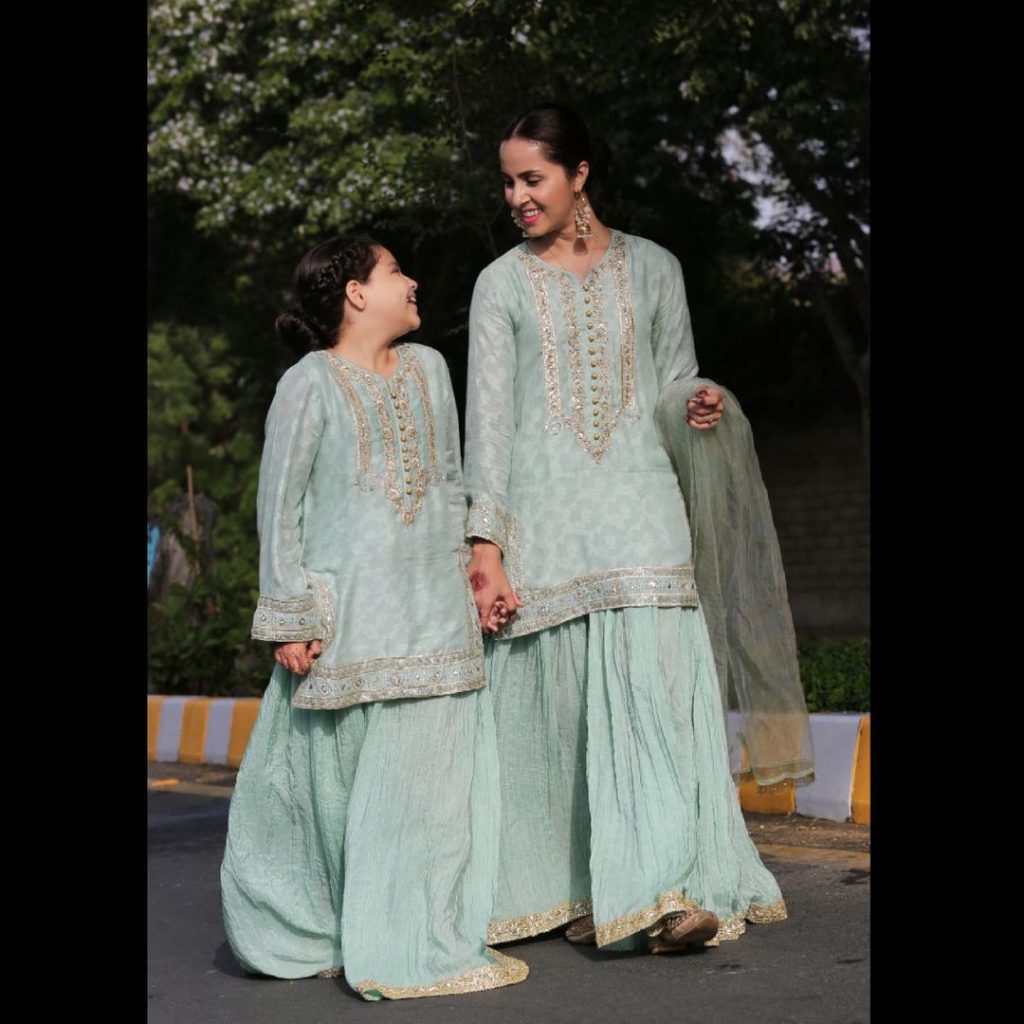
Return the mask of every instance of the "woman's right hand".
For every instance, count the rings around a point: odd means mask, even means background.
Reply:
[[[498,620],[502,617],[491,615],[496,602],[501,601],[507,611],[507,620],[514,618],[516,610],[525,604],[509,583],[503,568],[500,549],[492,541],[474,540],[472,557],[467,570],[483,632],[494,633],[499,629]]]

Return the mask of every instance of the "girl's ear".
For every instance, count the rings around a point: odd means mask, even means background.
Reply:
[[[361,284],[356,279],[352,279],[347,282],[345,289],[345,294],[346,298],[357,310],[362,311],[366,305],[366,297]]]

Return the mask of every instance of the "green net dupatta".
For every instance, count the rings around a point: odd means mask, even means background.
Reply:
[[[687,507],[693,540],[694,574],[713,649],[724,711],[738,711],[742,715],[741,737],[747,752],[743,768],[733,775],[738,781],[752,779],[763,789],[813,782],[814,765],[809,722],[799,673],[795,636],[777,537],[752,438],[751,426],[734,395],[724,388],[725,411],[716,428],[701,431],[686,424],[687,402],[698,388],[712,382],[693,378],[672,382],[659,397],[655,418],[675,467]]]

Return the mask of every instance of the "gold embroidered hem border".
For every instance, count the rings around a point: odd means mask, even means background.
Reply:
[[[494,962],[441,980],[431,985],[407,986],[390,986],[371,980],[358,982],[353,987],[362,995],[377,993],[389,999],[414,998],[449,995],[488,990],[518,983],[526,979],[530,970],[525,963],[488,947],[485,952]]]
[[[570,579],[554,586],[518,591],[525,603],[513,619],[494,636],[499,639],[518,637],[549,628],[591,612],[626,607],[695,607],[699,604],[692,566],[634,567],[603,570]]]
[[[542,911],[518,917],[492,921],[488,931],[487,943],[504,943],[544,933],[593,912],[592,898],[588,897],[561,903]],[[697,902],[678,891],[669,891],[664,893],[650,906],[596,926],[596,943],[599,948],[655,926],[664,915],[686,910],[703,909]],[[723,940],[728,941],[737,939],[745,933],[747,921],[756,924],[776,923],[787,919],[788,915],[784,899],[771,904],[750,904],[745,912],[730,917],[721,922],[717,936],[703,944],[716,947]]]
[[[588,897],[576,900],[565,901],[545,910],[518,917],[492,921],[489,926],[487,943],[504,943],[544,933],[592,912],[592,900]]]
[[[296,691],[292,700],[292,706],[311,709],[331,710],[369,701],[443,695],[478,688],[485,683],[482,649],[474,646],[469,649],[430,655],[369,659],[362,661],[329,666],[317,663]]]
[[[745,934],[747,921],[754,924],[766,924],[779,922],[787,919],[788,915],[783,899],[767,905],[751,904],[745,913],[738,914],[721,921],[718,932],[714,938],[705,942],[704,946],[713,947],[717,946],[723,941],[733,941]]]
[[[697,902],[677,891],[668,891],[660,895],[652,905],[597,925],[596,930],[596,943],[599,947],[613,943],[648,928],[667,914],[680,911],[701,909]]]

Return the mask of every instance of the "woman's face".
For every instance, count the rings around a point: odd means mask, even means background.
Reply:
[[[570,178],[562,165],[547,161],[542,143],[526,139],[515,137],[502,142],[499,151],[505,201],[517,214],[529,236],[537,237],[574,228],[574,213],[575,193],[583,189],[589,168],[586,162],[581,163],[575,175]]]
[[[394,255],[384,247],[378,247],[377,252],[377,261],[366,283],[360,286],[367,303],[366,311],[388,329],[396,331],[395,338],[418,328],[420,323],[416,299],[417,282],[403,274]]]

